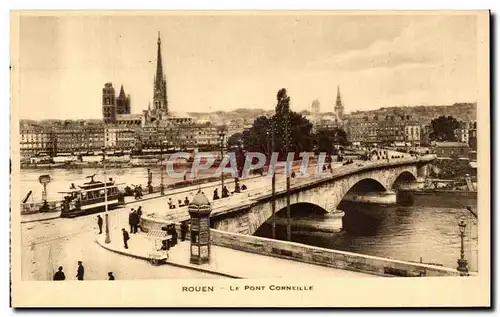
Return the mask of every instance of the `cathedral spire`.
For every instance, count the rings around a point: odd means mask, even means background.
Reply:
[[[337,89],[337,94],[336,103],[334,109],[336,116],[338,120],[342,120],[343,114],[343,106],[341,98],[340,89],[338,84]]]
[[[126,96],[124,90],[123,85],[122,83],[119,95],[119,98],[126,98]]]
[[[157,87],[161,87],[161,84],[164,77],[163,74],[162,60],[161,51],[161,43],[160,32],[158,32],[157,51],[157,62],[156,75],[155,86]]]
[[[166,85],[166,77],[163,72],[162,58],[161,47],[161,41],[160,32],[158,32],[157,49],[157,63],[156,72],[154,78],[154,87],[153,106],[155,110],[159,110],[165,114],[168,114],[167,88]]]

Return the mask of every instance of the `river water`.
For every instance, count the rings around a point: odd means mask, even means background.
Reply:
[[[449,267],[455,267],[460,253],[460,242],[458,224],[461,219],[466,221],[465,255],[471,270],[477,271],[478,242],[477,224],[475,219],[465,210],[465,206],[476,206],[476,199],[443,197],[437,196],[416,196],[414,205],[409,207],[348,203],[342,202],[338,208],[345,211],[342,233],[320,233],[307,231],[296,228],[292,235],[292,241],[322,247],[402,260],[419,262],[422,257],[422,262],[440,264]],[[102,169],[85,169],[22,170],[20,188],[23,196],[31,189],[35,200],[41,199],[42,186],[38,183],[38,175],[49,174],[52,180],[48,187],[48,199],[61,199],[59,192],[67,190],[71,182],[78,184],[86,181],[85,176],[97,173],[96,179],[103,180]],[[113,177],[118,183],[133,184],[142,184],[144,189],[147,182],[147,168],[137,168],[107,170],[108,177]],[[271,237],[271,226],[265,223],[255,234],[260,236]],[[302,217],[312,212],[305,207],[293,208],[293,217]],[[159,168],[151,168],[153,175],[153,185],[157,186],[160,182]],[[286,236],[285,227],[277,225],[277,238],[283,240]],[[180,180],[164,175],[164,183],[169,184]],[[201,172],[200,177],[213,175],[213,169]]]
[[[327,248],[407,261],[430,263],[456,268],[458,258],[460,254],[460,241],[458,223],[462,220],[466,221],[465,256],[469,263],[469,269],[477,272],[478,250],[478,241],[477,222],[464,206],[476,206],[475,199],[462,198],[448,199],[444,202],[440,195],[435,196],[415,197],[415,204],[409,207],[397,206],[382,206],[378,205],[342,202],[338,207],[345,212],[342,232],[336,233],[322,233],[310,231],[309,229],[292,227],[292,241]],[[300,218],[314,213],[313,209],[302,206],[300,210],[292,209],[292,218]],[[255,234],[264,237],[271,237],[271,223],[264,223]],[[284,240],[286,236],[286,227],[276,224],[276,238]]]
[[[48,200],[61,200],[63,196],[59,192],[68,190],[71,183],[75,183],[75,185],[79,185],[90,180],[85,177],[96,173],[95,180],[104,181],[103,168],[82,168],[80,169],[29,169],[21,170],[20,177],[20,192],[23,199],[30,190],[33,190],[30,200],[37,201],[41,201],[43,188],[38,179],[39,175],[47,174],[51,176],[51,181],[47,186],[47,194]],[[109,168],[105,170],[108,178],[113,178],[122,187],[141,184],[143,189],[146,190],[148,179],[148,167],[134,167],[132,168]],[[159,186],[161,181],[161,176],[159,167],[151,167],[150,170],[152,174],[152,186]],[[166,185],[184,180],[182,179],[170,177],[164,170],[163,182]],[[214,175],[215,169],[200,170],[198,177],[206,177]],[[175,172],[183,172],[182,168],[178,167]]]

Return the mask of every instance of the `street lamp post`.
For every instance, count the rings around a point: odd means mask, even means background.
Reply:
[[[276,191],[275,184],[276,181],[274,168],[272,174],[272,214],[271,218],[272,228],[272,238],[275,239],[276,237],[276,231],[275,214],[276,210],[275,191]],[[271,160],[272,154],[274,153],[275,143],[275,132],[274,121],[272,121],[271,124],[271,145],[269,150],[268,151],[269,163],[268,167],[268,171],[269,171]],[[269,135],[269,131],[267,134]]]
[[[161,180],[160,187],[160,194],[162,195],[166,194],[164,192],[164,187],[163,170],[163,141],[161,137],[160,139],[160,178],[161,176],[160,182]]]
[[[464,247],[464,241],[466,224],[463,220],[459,223],[459,226],[461,242],[460,257],[457,262],[458,266],[457,269],[461,274],[463,276],[467,276],[469,270],[467,266],[468,264],[467,260],[465,259],[464,252],[465,254]]]
[[[109,229],[108,214],[105,214],[105,232],[106,236],[105,239],[105,243],[108,244],[111,242],[110,236]]]
[[[224,154],[224,145],[225,133],[224,128],[221,128],[219,131],[219,136],[221,144],[220,145],[221,158],[219,159],[221,160],[220,164],[224,163],[223,162]],[[222,198],[224,186],[224,167],[222,167],[221,178],[221,198]]]
[[[289,122],[289,111],[290,110],[286,109],[285,118],[285,147],[286,163],[286,167],[287,167],[285,171],[286,175],[286,201],[287,205],[286,209],[287,215],[286,213],[287,219],[287,241],[291,241],[291,217],[290,212],[291,214],[290,205],[290,178],[288,157],[289,143],[289,126],[288,128]]]
[[[105,207],[105,211],[107,215],[108,209],[107,190],[107,180],[106,167],[105,160],[106,152],[106,148],[105,145],[102,149],[103,155],[103,165],[104,183],[104,189]]]
[[[105,233],[106,231],[105,243],[108,244],[111,242],[110,237],[109,231],[108,216],[108,210],[107,189],[107,181],[106,166],[105,162],[106,152],[106,143],[105,144],[102,148],[103,156],[103,164],[104,184],[104,189],[105,209],[105,226],[106,224]],[[108,141],[107,136],[107,131],[105,128],[105,134],[104,141],[107,142]]]

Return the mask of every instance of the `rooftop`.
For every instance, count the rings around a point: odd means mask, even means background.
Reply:
[[[205,206],[209,206],[210,204],[210,203],[208,199],[204,194],[203,192],[199,191],[195,196],[191,202],[190,205],[193,205],[199,207]]]

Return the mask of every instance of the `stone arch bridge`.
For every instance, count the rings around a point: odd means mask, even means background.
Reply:
[[[290,189],[290,205],[305,203],[315,205],[321,208],[330,215],[340,214],[340,222],[343,212],[336,209],[347,193],[358,192],[388,191],[415,186],[418,182],[422,182],[427,174],[427,164],[434,160],[434,156],[429,155],[425,157],[397,159],[389,161],[382,161],[368,162],[361,164],[351,164],[334,169],[332,174],[325,177],[302,181],[295,179]],[[253,234],[265,222],[272,216],[272,208],[273,198],[269,187],[265,193],[248,202],[226,210],[219,210],[212,214],[211,221],[212,225],[215,229],[242,234]],[[286,190],[276,191],[274,202],[276,213],[286,207]]]

